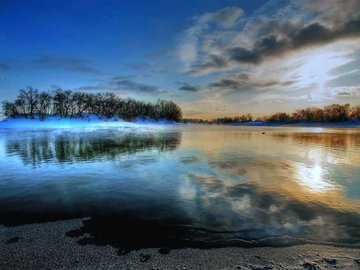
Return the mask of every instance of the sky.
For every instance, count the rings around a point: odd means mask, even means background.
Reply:
[[[206,119],[250,113],[257,117],[281,111],[288,112],[310,106],[322,106],[335,103],[360,105],[360,0],[303,1],[291,0],[221,0],[193,1],[187,0],[107,1],[83,0],[13,1],[0,0],[0,102],[14,99],[18,91],[30,86],[42,90],[55,90],[59,88],[92,93],[97,92],[113,92],[121,97],[130,97],[147,101],[155,101],[159,98],[172,100],[180,105],[186,118],[201,118]]]

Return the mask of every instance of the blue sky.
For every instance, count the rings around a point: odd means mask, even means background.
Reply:
[[[212,118],[216,116],[233,115],[252,112],[256,117],[277,111],[292,111],[300,107],[325,105],[332,103],[343,103],[360,104],[360,2],[356,0],[338,1],[295,1],[287,0],[253,1],[88,1],[15,1],[0,2],[0,101],[14,98],[18,90],[30,86],[43,90],[53,90],[59,88],[93,92],[110,91],[124,97],[128,96],[153,101],[160,97],[173,100],[181,105],[186,117]]]

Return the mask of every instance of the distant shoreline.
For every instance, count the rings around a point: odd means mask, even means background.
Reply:
[[[324,123],[304,123],[306,122],[300,123],[273,123],[261,121],[257,121],[238,123],[210,123],[212,122],[206,123],[207,122],[201,123],[191,123],[193,122],[184,123],[182,124],[195,125],[206,125],[227,126],[234,126],[255,127],[325,127],[332,128],[330,127],[339,128],[353,128],[360,127],[360,121],[349,120],[351,121],[340,122],[336,122],[332,123],[328,122]]]
[[[328,123],[330,122],[324,123],[274,123],[260,122],[262,123],[257,124],[255,120],[253,123],[249,123],[231,124],[229,125],[238,126],[256,126],[277,127],[360,127],[360,121],[350,121],[340,122]]]
[[[313,127],[336,128],[355,128],[360,127],[360,121],[356,121],[352,120],[343,122],[325,123],[272,123],[261,121],[255,121],[240,123],[209,123],[185,122],[181,123],[177,122],[162,120],[135,119],[134,121],[125,121],[121,119],[115,118],[105,120],[97,118],[95,115],[88,118],[61,118],[57,116],[53,116],[41,121],[38,117],[33,119],[25,118],[6,118],[0,121],[0,129],[5,128],[17,129],[26,128],[40,129],[55,128],[75,128],[98,127],[136,127],[153,125],[154,126],[174,126],[172,125],[181,126],[194,125],[217,126],[233,126],[256,127]]]

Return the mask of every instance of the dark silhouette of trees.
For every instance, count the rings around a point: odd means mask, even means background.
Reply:
[[[16,102],[13,103],[5,101],[2,106],[3,108],[4,113],[6,116],[15,117],[18,115],[20,115],[20,112],[18,110],[18,105],[17,107]]]
[[[296,110],[294,113],[290,114],[283,112],[279,112],[272,115],[263,117],[256,119],[257,121],[261,121],[271,123],[281,123],[285,124],[298,123],[324,123],[343,122],[351,120],[360,120],[360,106],[351,107],[350,104],[332,104],[326,106],[322,108],[316,107],[310,107],[303,109]],[[200,123],[207,124],[211,123],[220,124],[227,124],[244,123],[253,121],[253,117],[249,114],[245,115],[233,117],[227,117],[217,118],[209,121],[201,119],[183,119],[183,123]]]
[[[37,89],[34,89],[30,87],[27,91],[23,90],[20,90],[20,93],[18,97],[22,100],[22,104],[26,105],[25,106],[25,112],[32,118],[34,118],[39,100],[39,94]]]
[[[274,123],[289,123],[291,122],[291,118],[289,114],[280,112],[265,118],[266,123],[267,122]]]
[[[327,122],[341,122],[346,121],[350,119],[350,114],[349,116],[350,110],[350,104],[341,105],[339,104],[333,104],[331,105],[326,106],[323,108],[324,116],[324,120]]]
[[[324,113],[322,109],[314,107],[309,107],[305,109],[301,109],[296,111],[292,114],[291,118],[293,122],[324,122]]]
[[[357,107],[353,107],[351,110],[351,111],[350,115],[351,119],[356,120],[360,120],[360,106],[355,106]]]
[[[39,94],[38,103],[38,113],[41,120],[45,119],[46,115],[49,115],[51,110],[51,106],[52,98],[50,93],[48,92],[43,92]]]
[[[115,117],[127,120],[132,120],[136,118],[155,120],[181,121],[182,117],[182,112],[180,107],[173,102],[159,99],[155,104],[151,103],[139,101],[129,98],[124,99],[117,96],[113,93],[99,93],[95,94],[91,93],[75,92],[68,90],[64,91],[60,89],[52,92],[41,92],[30,87],[26,90],[20,90],[19,94],[14,102],[4,102],[2,106],[5,116],[14,118],[18,117],[33,118],[36,116],[43,120],[48,116],[58,116],[62,118],[78,118],[85,117],[92,114],[101,119],[109,119]]]
[[[220,124],[240,123],[242,123],[249,122],[253,120],[253,118],[251,114],[246,114],[248,115],[244,115],[232,117],[225,117],[213,119],[212,122]]]
[[[360,106],[355,107],[351,108],[350,104],[346,104],[342,105],[338,104],[332,104],[326,106],[322,108],[314,107],[309,107],[305,109],[301,109],[296,111],[291,115],[284,113],[277,113],[269,117],[265,117],[265,122],[293,123],[313,123],[336,122],[342,122],[350,120],[360,120],[359,116],[360,114]]]

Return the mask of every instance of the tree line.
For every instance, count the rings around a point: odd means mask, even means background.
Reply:
[[[300,109],[291,114],[289,114],[282,112],[276,113],[270,116],[259,119],[266,122],[277,123],[312,123],[343,122],[351,120],[360,120],[360,106],[355,106],[353,107],[349,104],[340,105],[342,104],[333,104],[322,107],[309,107],[304,109]]]
[[[100,119],[109,119],[115,117],[130,121],[136,118],[159,120],[180,121],[182,118],[182,112],[180,107],[174,102],[160,99],[155,103],[139,101],[131,98],[121,98],[112,93],[86,93],[77,91],[65,90],[59,89],[55,91],[38,91],[37,89],[29,88],[26,90],[20,90],[15,101],[11,102],[7,101],[3,102],[2,107],[4,115],[13,118],[33,118],[38,117],[42,120],[49,116],[58,116],[62,118],[82,118],[91,114],[95,115]]]
[[[243,115],[232,117],[225,117],[217,118],[212,120],[213,123],[225,124],[236,123],[244,123],[253,121],[253,118],[251,114],[246,114],[248,115]]]
[[[271,115],[258,118],[255,120],[271,123],[324,123],[343,122],[351,120],[360,120],[360,106],[353,106],[352,108],[350,104],[332,104],[322,107],[309,107],[304,109],[300,109],[290,114],[283,112],[279,112]],[[233,117],[223,117],[210,120],[196,119],[183,119],[182,121],[186,123],[200,123],[209,124],[213,123],[218,124],[225,124],[244,123],[253,121],[253,118],[251,114],[246,114]]]

